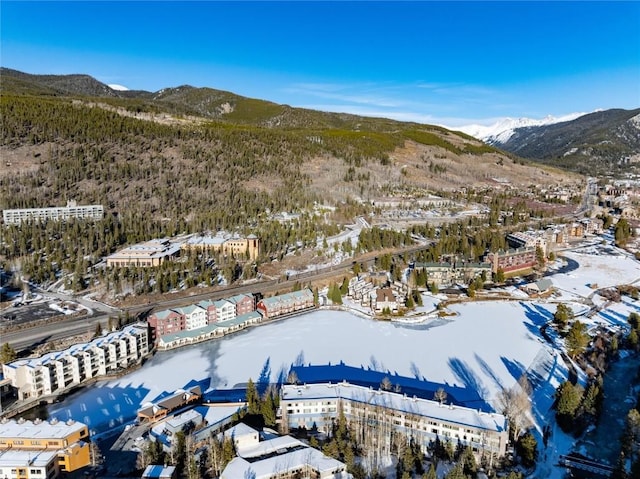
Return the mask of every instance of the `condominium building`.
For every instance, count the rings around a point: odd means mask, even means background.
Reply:
[[[138,323],[127,326],[121,330],[95,339],[88,343],[75,345],[63,351],[49,353],[37,358],[22,359],[3,365],[3,376],[10,380],[12,387],[16,388],[19,400],[36,398],[56,394],[83,383],[89,379],[102,376],[128,367],[138,362],[149,353],[149,339],[146,324]]]
[[[542,231],[529,231],[527,232],[514,232],[507,235],[506,239],[509,245],[513,248],[540,248],[546,256],[548,251],[547,248],[547,241],[545,237],[545,233]]]
[[[67,220],[72,218],[98,220],[102,219],[104,215],[104,210],[102,205],[82,205],[78,206],[75,201],[68,201],[65,207],[30,208],[24,209],[11,209],[3,210],[3,222],[8,225],[12,224],[17,225],[24,221],[44,221],[49,220],[60,221]]]
[[[107,257],[106,261],[108,267],[127,267],[131,266],[140,267],[155,267],[174,257],[179,255],[180,249],[180,245],[167,239],[156,239],[125,248]]]
[[[250,294],[239,294],[229,298],[217,300],[204,300],[192,305],[154,312],[148,316],[148,323],[151,328],[153,341],[158,342],[162,336],[175,335],[183,331],[203,331],[208,328],[206,336],[223,335],[225,326],[238,318],[245,317],[252,325],[255,321],[253,313],[256,309],[254,296]],[[220,325],[222,330],[216,332],[216,323],[226,323]],[[192,338],[197,336],[190,336]]]
[[[437,402],[383,390],[354,385],[346,382],[329,383],[306,385],[286,385],[282,387],[279,416],[284,430],[315,427],[328,434],[340,410],[362,435],[363,444],[366,437],[373,438],[382,449],[390,450],[392,433],[400,433],[412,438],[426,452],[431,442],[436,440],[458,442],[470,447],[477,453],[485,452],[500,457],[505,454],[508,440],[507,418],[503,415],[460,406],[448,405]]]
[[[250,294],[239,294],[229,298],[227,300],[235,305],[235,312],[236,316],[240,316],[251,312],[256,310],[255,297]]]
[[[486,277],[490,277],[491,271],[491,263],[480,263],[460,261],[443,261],[441,262],[418,262],[414,264],[415,270],[424,270],[427,274],[428,282],[436,284],[440,288],[450,286],[456,283],[462,283],[467,284],[484,273]]]
[[[54,419],[48,422],[39,420],[32,421],[3,419],[0,423],[0,477],[16,479],[54,479],[64,472],[71,472],[88,465],[90,461],[89,429],[85,424],[71,420],[65,422],[61,422]]]
[[[310,447],[306,444],[290,436],[282,436],[260,441],[258,432],[245,424],[241,423],[224,432],[224,436],[232,440],[238,455],[227,464],[219,479],[236,479],[250,477],[256,479],[292,479],[303,478],[326,479],[352,479],[352,475],[346,471],[346,465],[340,461],[324,455],[321,451]]]
[[[201,307],[197,305],[191,305],[184,307],[176,308],[175,311],[176,312],[184,317],[184,326],[186,330],[192,330],[197,329],[203,327],[207,325],[207,311]]]
[[[262,314],[265,319],[271,319],[276,317],[310,309],[312,309],[315,305],[313,293],[310,289],[305,289],[263,299],[258,302],[256,309]]]
[[[499,269],[506,273],[514,273],[528,270],[534,267],[537,263],[536,248],[532,247],[527,248],[521,248],[513,250],[493,252],[487,254],[483,260],[491,264],[492,272],[496,273]]]

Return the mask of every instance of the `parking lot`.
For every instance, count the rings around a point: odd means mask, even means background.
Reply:
[[[2,310],[0,314],[0,321],[4,324],[19,324],[31,321],[45,319],[60,315],[61,313],[49,307],[48,303],[38,303],[36,304],[32,304],[16,306],[10,306]]]

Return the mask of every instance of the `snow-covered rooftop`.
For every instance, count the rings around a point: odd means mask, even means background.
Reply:
[[[409,412],[418,416],[429,417],[452,423],[500,432],[506,430],[506,419],[502,414],[482,412],[478,410],[464,407],[442,404],[438,402],[404,395],[399,393],[364,387],[343,382],[338,384],[329,383],[297,386],[298,385],[284,385],[282,389],[282,400],[302,400],[330,398],[335,399],[343,398],[351,401],[378,406],[398,411]]]

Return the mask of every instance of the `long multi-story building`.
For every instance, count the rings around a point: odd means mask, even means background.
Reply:
[[[224,323],[249,314],[256,310],[255,297],[250,294],[239,294],[232,297],[215,301],[205,300],[193,305],[154,312],[147,318],[153,334],[152,339],[157,342],[162,336],[171,335],[184,331],[195,331],[217,323]]]
[[[415,263],[414,268],[417,270],[424,270],[427,274],[428,282],[436,284],[439,288],[449,286],[456,283],[461,283],[468,284],[477,277],[484,273],[490,276],[491,270],[491,263],[460,262],[451,262],[443,261],[441,262],[421,262]]]
[[[104,209],[102,205],[82,205],[78,206],[75,201],[68,201],[65,207],[28,208],[26,209],[11,209],[3,210],[3,220],[5,225],[18,225],[24,221],[45,221],[49,220],[58,221],[63,221],[73,218],[80,219],[101,220],[104,215]]]
[[[152,267],[159,266],[165,262],[179,255],[180,251],[180,245],[167,239],[157,239],[127,247],[107,257],[106,262],[108,267],[128,267],[132,266],[139,267]]]
[[[271,319],[280,316],[306,310],[315,307],[314,296],[310,289],[304,289],[285,294],[262,299],[258,303],[256,309],[262,314],[265,319]]]
[[[540,248],[546,256],[548,252],[548,246],[544,231],[528,231],[526,232],[514,232],[507,235],[506,239],[509,245],[513,248]]]
[[[492,273],[495,273],[501,270],[506,273],[513,273],[526,271],[532,268],[537,264],[536,247],[531,247],[527,248],[521,248],[513,250],[495,252],[489,252],[483,260],[491,264]]]
[[[207,311],[201,307],[197,305],[191,305],[184,307],[176,308],[175,311],[176,312],[184,317],[184,330],[192,330],[200,328],[205,326],[208,324],[207,319]]]
[[[85,424],[71,420],[65,422],[61,422],[54,419],[48,422],[39,420],[32,421],[3,419],[0,423],[0,477],[15,479],[55,479],[65,472],[71,472],[88,465],[90,461],[89,429]]]
[[[239,258],[245,258],[254,261],[259,257],[261,244],[259,238],[252,234],[245,238],[233,235],[219,235],[213,236],[209,235],[199,236],[192,236],[181,246],[183,250],[192,250],[207,251],[226,254]]]
[[[435,440],[459,442],[479,453],[483,452],[501,457],[505,454],[508,440],[507,418],[502,414],[483,412],[477,409],[451,405],[383,390],[354,385],[346,382],[305,385],[286,385],[282,387],[279,415],[282,426],[285,431],[304,427],[308,429],[315,427],[326,433],[330,433],[332,425],[342,410],[346,419],[363,435],[362,440],[375,438],[379,446],[390,452],[392,433],[400,433],[412,438],[426,453],[430,444]]]
[[[19,400],[32,399],[59,393],[81,384],[87,380],[105,375],[128,367],[138,362],[149,353],[148,325],[140,323],[136,323],[102,337],[97,338],[88,343],[77,344],[63,351],[52,352],[37,358],[22,359],[3,365],[3,376],[11,381],[11,386],[17,390]]]

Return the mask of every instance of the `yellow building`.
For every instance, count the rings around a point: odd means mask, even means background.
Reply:
[[[260,239],[256,236],[252,234],[245,238],[234,236],[227,236],[219,234],[215,236],[207,235],[202,236],[198,235],[190,237],[186,242],[182,244],[181,248],[185,250],[207,250],[213,252],[219,252],[239,258],[245,258],[254,261],[260,256]]]
[[[65,422],[61,422],[54,419],[48,422],[39,420],[27,421],[22,419],[16,420],[3,419],[0,423],[0,454],[4,451],[19,451],[30,452],[33,456],[37,456],[38,451],[47,452],[56,452],[58,469],[63,472],[71,472],[90,464],[90,455],[89,432],[88,428],[85,424],[71,420]],[[16,469],[16,474],[11,474],[12,477],[30,477],[27,475],[18,475],[17,471],[20,467],[20,463],[10,469]],[[3,468],[6,467],[3,460]]]

